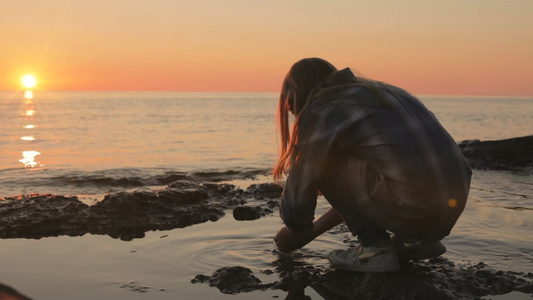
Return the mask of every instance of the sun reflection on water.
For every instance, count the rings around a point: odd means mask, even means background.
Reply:
[[[25,106],[23,115],[25,124],[24,123],[23,128],[27,130],[31,130],[35,128],[34,119],[36,114],[36,110],[34,100],[34,95],[33,90],[27,89],[24,94],[24,102]],[[25,168],[34,168],[43,166],[40,162],[36,160],[36,156],[41,155],[41,152],[34,150],[22,150],[22,159],[18,160],[23,164]],[[29,142],[35,141],[36,139],[32,132],[28,132],[20,138],[22,141]],[[28,89],[34,85],[34,78],[30,78],[25,80],[28,81],[24,84]]]
[[[23,155],[23,159],[18,160],[26,166],[24,167],[29,168],[33,168],[37,166],[39,164],[39,166],[43,166],[34,160],[36,156],[41,154],[40,152],[36,151],[23,151],[22,154]]]

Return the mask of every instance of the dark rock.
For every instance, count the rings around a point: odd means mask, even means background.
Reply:
[[[528,294],[532,294],[533,296],[533,283],[528,283],[530,284],[526,284],[517,288],[517,291]]]
[[[457,266],[444,258],[438,258],[423,262],[411,263],[403,265],[401,271],[397,273],[357,273],[338,270],[330,267],[324,268],[299,264],[286,257],[280,257],[279,261],[274,262],[281,281],[276,281],[269,284],[257,284],[256,280],[245,277],[250,276],[252,271],[236,269],[232,272],[228,272],[229,267],[222,268],[214,272],[212,277],[199,274],[192,282],[208,282],[212,286],[217,286],[222,280],[230,286],[222,285],[232,293],[247,292],[254,290],[262,290],[267,287],[288,292],[287,299],[308,299],[304,292],[309,286],[325,299],[448,299],[477,299],[490,295],[500,295],[515,291],[528,294],[533,294],[533,282],[523,273],[498,271],[490,268],[482,263],[472,266]],[[242,285],[230,284],[241,280],[251,283]]]
[[[258,290],[264,290],[273,285],[271,284],[261,284],[261,280],[254,276],[252,271],[247,268],[239,266],[233,267],[224,267],[215,271],[211,276],[199,274],[190,282],[195,283],[203,283],[207,282],[210,286],[217,287],[222,293],[229,294],[233,294]]]
[[[209,202],[209,195],[206,188],[197,183],[190,181],[178,181],[170,185],[168,189],[155,192],[148,191],[128,193],[117,193],[108,195],[100,202],[90,208],[90,223],[94,225],[90,229],[90,233],[105,234],[124,240],[143,237],[145,232],[151,230],[165,230],[184,227],[209,221],[215,221],[224,215],[224,207],[217,203]]]
[[[463,154],[472,168],[479,169],[510,170],[514,170],[533,167],[533,135],[520,137],[502,140],[492,141],[468,140],[458,144]]]
[[[32,238],[39,238],[47,236],[72,235],[79,235],[80,224],[85,224],[88,217],[88,206],[79,201],[77,197],[69,197],[46,194],[40,195],[33,194],[31,195],[23,195],[5,198],[5,200],[0,202],[0,238],[11,238],[15,237]]]
[[[251,193],[257,198],[270,198],[268,199],[276,198],[280,198],[283,190],[283,187],[275,183],[265,183],[261,184],[254,184],[250,186],[247,190],[247,191]]]
[[[138,282],[134,281],[133,282],[125,283],[120,286],[120,288],[130,290],[128,291],[140,293],[145,293],[154,288],[143,286]]]
[[[209,221],[216,221],[224,215],[226,210],[245,205],[249,200],[254,203],[248,207],[238,208],[234,213],[236,220],[253,220],[273,212],[273,208],[278,206],[282,189],[278,185],[271,183],[253,185],[245,191],[227,183],[213,183],[215,182],[254,178],[259,175],[265,175],[269,170],[232,170],[223,172],[201,172],[190,174],[172,172],[150,179],[128,178],[116,179],[105,177],[101,183],[98,178],[91,181],[97,184],[135,186],[145,184],[167,184],[167,187],[158,191],[142,190],[131,192],[119,192],[106,195],[104,199],[91,207],[83,203],[76,197],[71,197],[46,194],[37,194],[0,198],[0,238],[38,238],[62,235],[80,236],[87,233],[98,234],[106,234],[114,238],[125,240],[144,237],[147,230],[166,230],[188,226]],[[75,183],[81,180],[76,177],[64,179]]]
[[[262,214],[262,210],[261,207],[257,206],[251,207],[253,206],[239,206],[233,209],[233,216],[235,220],[240,220],[238,221],[247,220],[255,220],[260,218]]]
[[[125,240],[129,240],[136,238],[144,237],[144,232],[151,230],[167,230],[175,228],[179,228],[209,221],[216,221],[225,214],[223,208],[208,203],[204,203],[197,205],[187,205],[173,203],[167,204],[159,201],[155,198],[150,200],[144,199],[136,203],[137,198],[123,197],[114,197],[107,200],[112,204],[106,205],[106,209],[96,208],[98,212],[92,211],[91,215],[93,224],[98,224],[91,228],[91,233],[107,234]],[[128,210],[128,205],[132,205]]]
[[[236,220],[254,220],[266,215],[273,213],[272,209],[280,207],[279,206],[281,195],[283,188],[277,184],[273,183],[265,183],[261,184],[252,184],[242,193],[242,197],[246,198],[250,204],[259,204],[255,206],[237,207],[233,213]]]
[[[0,200],[0,238],[38,238],[62,235],[80,236],[87,233],[98,234],[106,234],[114,238],[125,240],[144,237],[147,230],[166,230],[188,226],[209,221],[216,221],[224,215],[226,210],[244,203],[243,191],[231,185],[225,184],[201,184],[187,179],[171,183],[165,190],[152,191],[120,192],[106,195],[104,199],[93,206],[89,206],[83,203],[76,197],[69,197],[45,194],[38,194],[10,197]]]

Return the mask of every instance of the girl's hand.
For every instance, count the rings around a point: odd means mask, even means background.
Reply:
[[[314,222],[312,229],[307,231],[292,231],[285,226],[278,231],[274,239],[274,244],[277,250],[287,253],[291,252],[304,246],[323,233],[329,230],[343,222],[342,217],[332,208]]]
[[[300,248],[301,248],[315,238],[310,231],[305,232],[305,231],[298,232],[296,233],[292,231],[286,227],[282,227],[277,233],[274,239],[274,244],[277,250],[281,252],[288,253]]]

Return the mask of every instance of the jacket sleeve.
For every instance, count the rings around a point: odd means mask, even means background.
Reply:
[[[307,230],[311,229],[313,225],[314,213],[316,207],[318,192],[316,185],[317,180],[319,175],[315,165],[312,161],[303,161],[304,157],[300,157],[299,163],[291,167],[282,196],[280,211],[281,217],[288,228],[292,230]]]
[[[313,224],[314,214],[317,202],[319,180],[322,175],[325,163],[327,159],[330,144],[333,137],[321,121],[316,115],[308,118],[309,122],[304,123],[300,132],[300,143],[295,147],[302,147],[300,152],[297,158],[288,171],[288,176],[282,196],[280,211],[281,216],[286,226],[292,230],[306,230],[312,228]]]

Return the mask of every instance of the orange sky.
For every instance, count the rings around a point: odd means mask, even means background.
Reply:
[[[277,92],[287,69],[302,57],[317,56],[327,59],[339,68],[351,67],[366,76],[400,86],[418,95],[502,95],[533,96],[533,1],[529,0],[364,1],[354,0],[319,1],[268,0],[234,0],[174,1],[108,0],[104,1],[64,0],[45,1],[3,0],[0,4],[0,90],[21,90],[20,78],[27,73],[33,73],[38,78],[38,90],[153,90],[186,91],[240,91]]]

